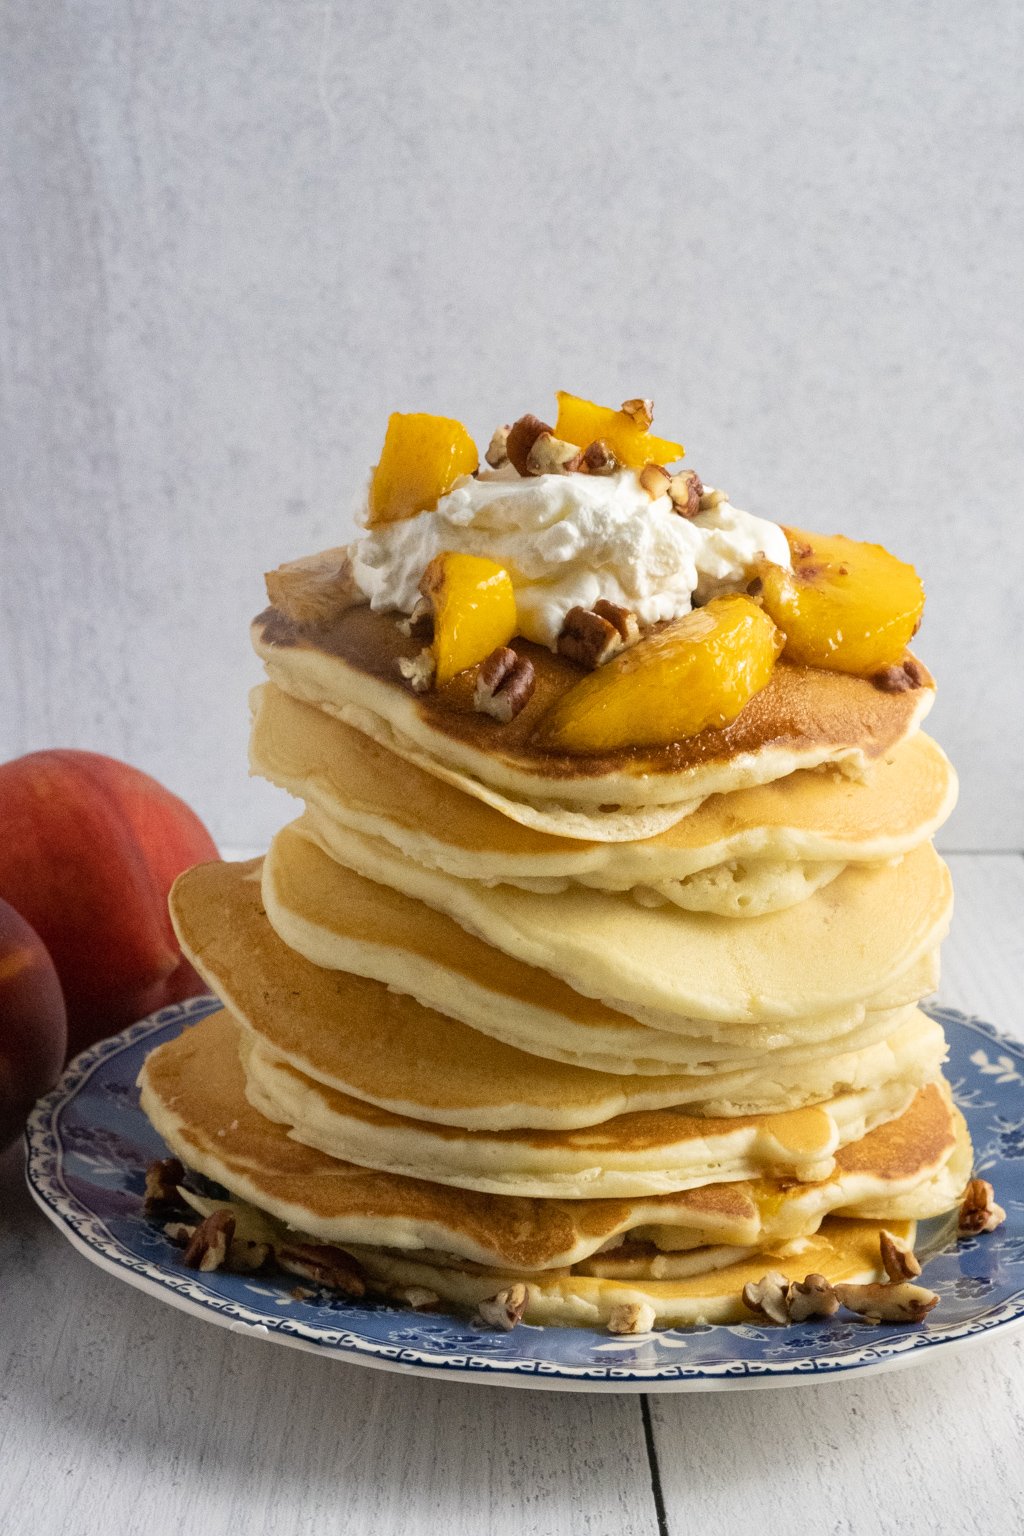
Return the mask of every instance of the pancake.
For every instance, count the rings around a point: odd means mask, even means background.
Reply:
[[[693,1245],[695,1229],[701,1242],[724,1241],[781,1248],[810,1234],[831,1211],[858,1218],[923,1220],[947,1213],[959,1203],[972,1171],[973,1150],[965,1120],[953,1103],[948,1083],[941,1079],[920,1089],[904,1113],[836,1151],[834,1170],[828,1179],[815,1183],[764,1180],[733,1186],[712,1186],[692,1193],[694,1198],[729,1189],[742,1190],[757,1214],[743,1230],[739,1222],[708,1221],[692,1230],[677,1220],[631,1225],[627,1242],[615,1247],[605,1244],[592,1263],[623,1264],[629,1257],[629,1244],[647,1244],[664,1256]]]
[[[617,892],[639,886],[657,890],[721,866],[758,868],[764,861],[799,869],[819,863],[874,862],[893,858],[929,839],[952,811],[957,777],[939,746],[921,732],[874,760],[861,781],[830,769],[799,771],[764,786],[709,797],[692,813],[655,837],[624,843],[590,842],[544,834],[513,821],[497,810],[393,754],[370,737],[267,683],[251,691],[250,768],[353,831],[387,840],[412,861],[466,880],[524,885],[528,889],[556,892],[575,882]]]
[[[758,1282],[769,1269],[778,1270],[790,1280],[801,1280],[809,1273],[820,1273],[831,1283],[868,1283],[884,1279],[879,1260],[879,1238],[884,1228],[909,1248],[915,1243],[916,1225],[912,1222],[881,1223],[830,1218],[795,1256],[758,1251],[695,1276],[668,1280],[637,1278],[626,1281],[594,1277],[578,1272],[526,1276],[527,1300],[523,1321],[528,1325],[599,1327],[608,1323],[619,1306],[641,1303],[651,1307],[654,1327],[668,1328],[752,1321],[741,1297],[745,1284]],[[483,1272],[356,1248],[352,1253],[378,1283],[395,1288],[425,1287],[451,1306],[469,1310],[525,1277],[505,1271],[491,1270]]]
[[[760,860],[756,861],[733,861],[697,872],[683,879],[652,886],[634,886],[630,893],[641,906],[676,906],[686,911],[733,918],[750,918],[783,911],[799,904],[838,877],[846,866],[842,863]]]
[[[905,1111],[930,1068],[910,1061],[898,1077],[851,1091],[818,1105],[757,1116],[710,1117],[689,1115],[676,1109],[628,1113],[588,1128],[566,1131],[528,1130],[473,1131],[398,1115],[309,1079],[244,1032],[240,1044],[248,1099],[264,1117],[286,1124],[292,1137],[335,1158],[393,1173],[490,1193],[565,1199],[626,1197],[671,1193],[703,1185],[760,1177],[788,1177],[809,1181],[827,1178],[833,1169],[835,1150]]]
[[[295,1137],[336,1157],[404,1174],[411,1172],[473,1189],[579,1198],[566,1181],[584,1180],[583,1193],[646,1193],[753,1176],[757,1169],[720,1160],[736,1149],[753,1158],[821,1158],[821,1148],[849,1140],[849,1131],[900,1114],[920,1086],[936,1079],[947,1051],[942,1031],[923,1015],[917,1014],[876,1053],[881,1072],[827,1100],[792,1111],[773,1109],[756,1114],[711,1115],[707,1101],[695,1109],[682,1104],[648,1112],[633,1109],[594,1124],[554,1130],[525,1126],[509,1118],[496,1131],[444,1120],[435,1108],[432,1117],[410,1117],[355,1097],[306,1074],[255,1032],[244,1032],[241,1047],[250,1100],[268,1118],[290,1124]],[[823,1178],[816,1162],[810,1175],[795,1164],[770,1164],[801,1178]],[[695,1153],[700,1158],[711,1158],[711,1173],[699,1160],[697,1176],[686,1173]],[[661,1156],[675,1160],[670,1182],[662,1181]]]
[[[760,1028],[694,1020],[689,1034],[678,1019],[672,1032],[656,1030],[583,995],[549,975],[504,955],[430,907],[345,869],[292,827],[278,833],[263,863],[262,896],[268,919],[285,946],[320,968],[372,978],[502,1042],[551,1059],[619,1075],[673,1073],[714,1076],[728,1069],[767,1077],[789,1068],[805,1080],[813,1062],[825,1063],[830,1056],[864,1048],[890,1036],[909,1006],[935,987],[935,956],[926,956],[900,982],[898,989],[837,1013]],[[210,978],[219,991],[219,975]]]
[[[897,984],[946,934],[952,909],[949,873],[929,844],[892,864],[863,868],[850,864],[836,880],[796,907],[741,922],[665,907],[646,910],[624,896],[576,887],[555,896],[458,880],[402,859],[391,844],[346,829],[310,809],[293,828],[316,841],[335,860],[376,883],[388,885],[453,917],[462,927],[520,961],[559,977],[575,990],[666,1031],[692,1019],[769,1024],[858,1004]]]
[[[226,1006],[273,1056],[332,1088],[403,1115],[473,1129],[586,1127],[629,1111],[673,1106],[718,1116],[795,1108],[901,1072],[908,1057],[937,1071],[946,1053],[941,1028],[914,1011],[889,1037],[864,1048],[811,1061],[696,1076],[613,1075],[559,1063],[517,1050],[369,979],[316,967],[282,943],[267,921],[260,895],[260,859],[241,864],[219,862],[198,866],[180,876],[170,896],[171,916],[184,953]]]
[[[925,1192],[921,1216],[938,1213],[930,1189],[954,1157],[970,1172],[970,1152],[961,1121],[938,1087],[920,1091],[907,1113],[838,1152],[830,1179],[818,1185],[721,1184],[655,1199],[558,1201],[486,1195],[377,1172],[337,1161],[290,1139],[282,1126],[266,1121],[247,1101],[239,1055],[241,1028],[224,1012],[218,1012],[151,1052],[139,1076],[142,1107],[159,1133],[182,1162],[277,1222],[324,1242],[450,1254],[466,1262],[523,1272],[563,1267],[582,1262],[627,1233],[641,1240],[667,1239],[670,1251],[698,1245],[763,1246],[791,1241],[796,1232],[810,1232],[828,1213],[874,1200],[911,1214],[915,1189]],[[965,1173],[940,1208],[951,1209],[961,1196]]]
[[[394,617],[355,606],[341,615],[331,628],[305,633],[278,611],[269,608],[252,623],[253,642],[271,680],[288,693],[352,725],[402,757],[527,826],[564,836],[616,841],[655,835],[712,794],[733,792],[832,762],[854,776],[915,731],[933,701],[933,685],[898,693],[882,692],[866,679],[779,662],[767,684],[730,725],[661,747],[627,748],[604,755],[571,756],[543,751],[533,737],[543,713],[581,676],[577,667],[541,647],[517,639],[514,647],[533,662],[537,684],[529,705],[504,726],[473,709],[473,673],[461,673],[438,691],[417,695],[398,673],[397,661],[415,655],[419,644],[403,636]]]

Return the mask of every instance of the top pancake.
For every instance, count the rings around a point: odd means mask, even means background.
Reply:
[[[800,771],[766,785],[708,798],[693,812],[656,836],[636,842],[616,843],[552,836],[514,822],[497,810],[398,757],[361,732],[267,683],[253,690],[250,768],[354,831],[387,839],[413,861],[461,878],[555,890],[573,882],[608,890],[662,886],[729,862],[800,861],[804,864],[882,861],[902,854],[931,837],[953,809],[956,775],[938,745],[921,732],[874,760],[862,781],[828,769]]]
[[[419,645],[402,635],[395,618],[360,606],[344,612],[330,629],[305,633],[278,611],[269,608],[253,622],[253,642],[272,680],[287,692],[345,720],[406,759],[492,805],[515,821],[564,836],[613,841],[655,835],[711,794],[728,793],[826,763],[837,763],[854,775],[915,730],[933,700],[932,685],[902,693],[882,693],[869,680],[780,662],[768,683],[730,724],[661,747],[627,748],[610,753],[574,756],[543,751],[533,739],[536,726],[551,704],[581,677],[576,666],[543,648],[516,639],[515,648],[533,662],[537,682],[532,700],[515,720],[503,725],[473,709],[473,672],[460,674],[438,691],[417,696],[398,672],[397,659],[414,655]]]

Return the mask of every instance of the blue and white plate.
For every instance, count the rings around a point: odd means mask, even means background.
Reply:
[[[146,1052],[218,1006],[210,997],[166,1009],[78,1056],[57,1087],[35,1107],[27,1132],[29,1188],[44,1211],[85,1256],[123,1280],[185,1311],[240,1332],[370,1366],[436,1377],[548,1389],[594,1391],[710,1390],[791,1384],[908,1364],[1024,1322],[1024,1046],[949,1008],[934,1010],[951,1044],[948,1073],[974,1139],[978,1172],[991,1180],[1009,1219],[997,1232],[951,1243],[926,1263],[924,1280],[942,1299],[923,1326],[873,1326],[844,1316],[822,1323],[776,1329],[750,1324],[702,1327],[621,1338],[587,1330],[520,1326],[510,1333],[488,1332],[456,1317],[415,1313],[393,1305],[356,1303],[324,1291],[296,1300],[290,1283],[218,1272],[202,1275],[182,1268],[179,1252],[142,1213],[144,1168],[167,1151],[139,1108],[135,1080]],[[937,1237],[921,1226],[919,1251]]]

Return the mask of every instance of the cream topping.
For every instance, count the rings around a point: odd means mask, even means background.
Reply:
[[[591,607],[601,597],[633,610],[643,626],[685,615],[693,605],[725,591],[741,590],[751,578],[759,553],[788,568],[792,562],[782,528],[725,502],[689,521],[675,512],[667,495],[651,501],[632,470],[606,477],[575,474],[521,478],[511,468],[460,479],[433,511],[370,529],[352,548],[355,579],[375,610],[411,612],[416,604],[420,579],[429,561],[440,552],[455,551],[488,557],[509,570],[516,594],[520,631],[526,638],[554,648],[566,614],[575,606]]]

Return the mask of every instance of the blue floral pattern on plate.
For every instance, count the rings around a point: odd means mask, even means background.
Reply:
[[[182,1269],[179,1252],[141,1212],[145,1166],[167,1151],[139,1107],[135,1081],[146,1052],[218,1006],[213,998],[201,998],[168,1008],[83,1053],[33,1112],[27,1132],[29,1185],[36,1200],[76,1247],[104,1268],[173,1304],[237,1330],[362,1363],[432,1375],[565,1390],[687,1390],[780,1384],[896,1365],[1024,1321],[1024,1045],[952,1009],[930,1009],[946,1030],[951,1052],[947,1074],[972,1131],[978,1171],[993,1182],[1008,1219],[996,1233],[953,1242],[948,1219],[920,1227],[919,1253],[939,1245],[925,1266],[925,1282],[940,1294],[941,1304],[920,1327],[873,1327],[841,1315],[833,1321],[778,1329],[747,1324],[666,1331],[622,1338],[587,1330],[525,1327],[500,1335],[447,1315],[414,1313],[393,1305],[357,1303],[321,1290],[294,1296],[289,1284],[219,1272],[202,1275]]]

